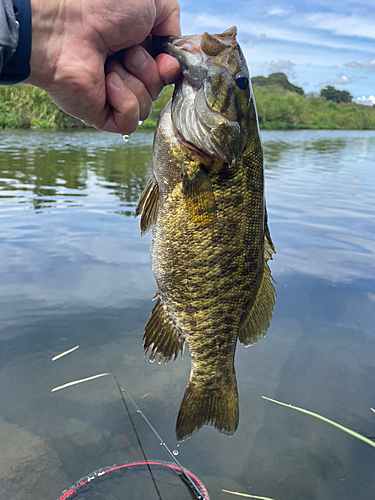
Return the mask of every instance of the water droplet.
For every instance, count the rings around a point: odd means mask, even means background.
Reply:
[[[154,363],[155,362],[155,358],[151,359],[150,357],[150,361],[149,359],[150,363]]]
[[[130,141],[129,140],[129,138],[130,136],[125,134],[124,136],[123,134],[123,140],[126,142]]]
[[[161,365],[162,363],[162,361],[160,360],[158,360],[158,365]]]
[[[179,447],[180,445],[181,444],[177,444],[176,447]]]
[[[176,456],[180,453],[179,452],[178,450],[173,450],[173,452],[172,452],[174,456]]]
[[[163,446],[163,443],[161,441],[159,444],[161,445],[159,446]]]

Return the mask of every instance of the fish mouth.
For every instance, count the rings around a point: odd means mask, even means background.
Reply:
[[[204,79],[207,75],[207,71],[204,59],[206,58],[205,54],[201,51],[201,35],[194,35],[192,36],[175,36],[163,37],[153,36],[152,41],[156,54],[162,53],[166,53],[176,58],[180,65],[181,71],[184,76],[197,91]]]

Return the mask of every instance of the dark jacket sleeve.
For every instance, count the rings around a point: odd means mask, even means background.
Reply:
[[[12,0],[0,0],[0,73],[4,63],[13,55],[17,47],[19,38],[18,29],[18,23],[16,22]]]

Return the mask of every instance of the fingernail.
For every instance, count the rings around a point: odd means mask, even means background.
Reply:
[[[113,73],[111,76],[111,82],[114,87],[119,90],[123,90],[124,86],[124,84],[122,80],[118,74],[117,73]]]
[[[126,80],[129,75],[129,74],[126,70],[121,64],[117,63],[116,63],[113,68],[113,71],[118,74],[123,81]]]
[[[137,71],[141,71],[146,68],[146,67],[148,63],[148,59],[142,49],[138,49],[133,55],[131,58],[130,63],[133,68]]]

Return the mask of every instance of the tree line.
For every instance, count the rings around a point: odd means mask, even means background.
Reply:
[[[284,73],[276,72],[267,77],[257,76],[252,78],[253,91],[255,98],[260,128],[265,130],[294,129],[375,129],[375,106],[365,106],[352,102],[353,96],[345,90],[339,90],[330,85],[322,89],[319,94],[306,94],[302,87],[292,84]],[[7,128],[70,129],[86,127],[82,122],[62,112],[41,89],[27,85],[20,84],[13,86],[6,86],[0,87],[0,128]],[[173,92],[173,86],[167,86],[159,98],[153,105],[153,110],[151,115],[140,128],[147,129],[152,129],[156,126],[157,118],[160,112],[171,97]]]
[[[279,88],[296,93],[300,95],[305,95],[303,88],[295,85],[290,82],[285,74],[281,72],[275,72],[266,77],[262,76],[252,77],[252,84],[258,87],[265,87],[270,91],[275,91]],[[338,103],[347,103],[352,102],[353,96],[347,91],[343,90],[339,90],[329,84],[326,87],[321,89],[320,94],[321,98]]]

